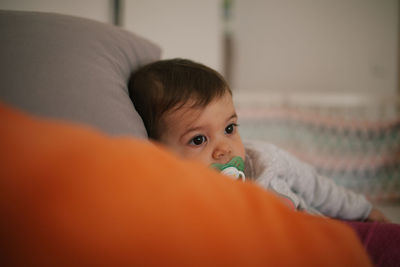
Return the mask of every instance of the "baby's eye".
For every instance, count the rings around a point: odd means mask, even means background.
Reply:
[[[236,126],[237,128],[238,124],[233,123],[229,125],[225,128],[225,133],[228,134],[232,134],[234,131]]]
[[[207,138],[203,135],[199,135],[197,136],[196,136],[192,139],[190,140],[189,144],[192,145],[198,146],[206,142],[207,140]]]

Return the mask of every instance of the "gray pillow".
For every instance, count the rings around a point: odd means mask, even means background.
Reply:
[[[130,73],[142,65],[160,58],[160,48],[156,45],[145,39],[114,26],[82,18],[50,13],[7,11],[0,11],[0,101],[37,115],[74,121],[91,125],[110,134],[129,135],[146,138],[147,136],[142,120],[134,108],[128,94],[127,84]]]

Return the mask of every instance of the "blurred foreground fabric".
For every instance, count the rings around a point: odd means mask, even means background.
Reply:
[[[28,116],[0,105],[0,212],[2,216],[0,227],[2,254],[0,266],[116,265],[189,266],[195,265],[242,266],[371,266],[370,262],[354,232],[343,223],[290,210],[274,196],[250,183],[239,183],[197,163],[184,161],[146,141],[129,138],[112,138],[91,128]]]

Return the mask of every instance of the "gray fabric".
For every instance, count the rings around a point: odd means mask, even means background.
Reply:
[[[160,48],[149,41],[114,26],[86,19],[63,15],[48,13],[8,11],[0,11],[0,101],[37,115],[74,121],[91,125],[110,134],[123,135],[131,135],[146,138],[147,136],[142,120],[134,108],[128,94],[127,83],[130,73],[142,65],[160,58]]]
[[[318,175],[313,167],[299,160],[283,150],[271,144],[260,141],[245,141],[245,147],[246,151],[245,170],[246,177],[254,179],[257,184],[266,189],[271,190],[291,200],[297,209],[306,211],[312,214],[321,214],[338,219],[355,220],[361,220],[366,219],[372,209],[372,205],[364,196],[351,191],[334,183],[334,181],[326,177]]]

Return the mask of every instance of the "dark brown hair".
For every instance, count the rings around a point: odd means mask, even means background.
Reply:
[[[179,59],[160,60],[144,66],[132,74],[129,83],[129,95],[136,109],[143,120],[147,131],[150,138],[158,140],[160,136],[160,131],[163,115],[168,111],[172,109],[179,109],[190,100],[194,101],[193,107],[204,107],[209,104],[212,100],[222,96],[227,92],[232,93],[225,79],[216,71],[202,64],[194,62],[190,60],[177,58]]]

